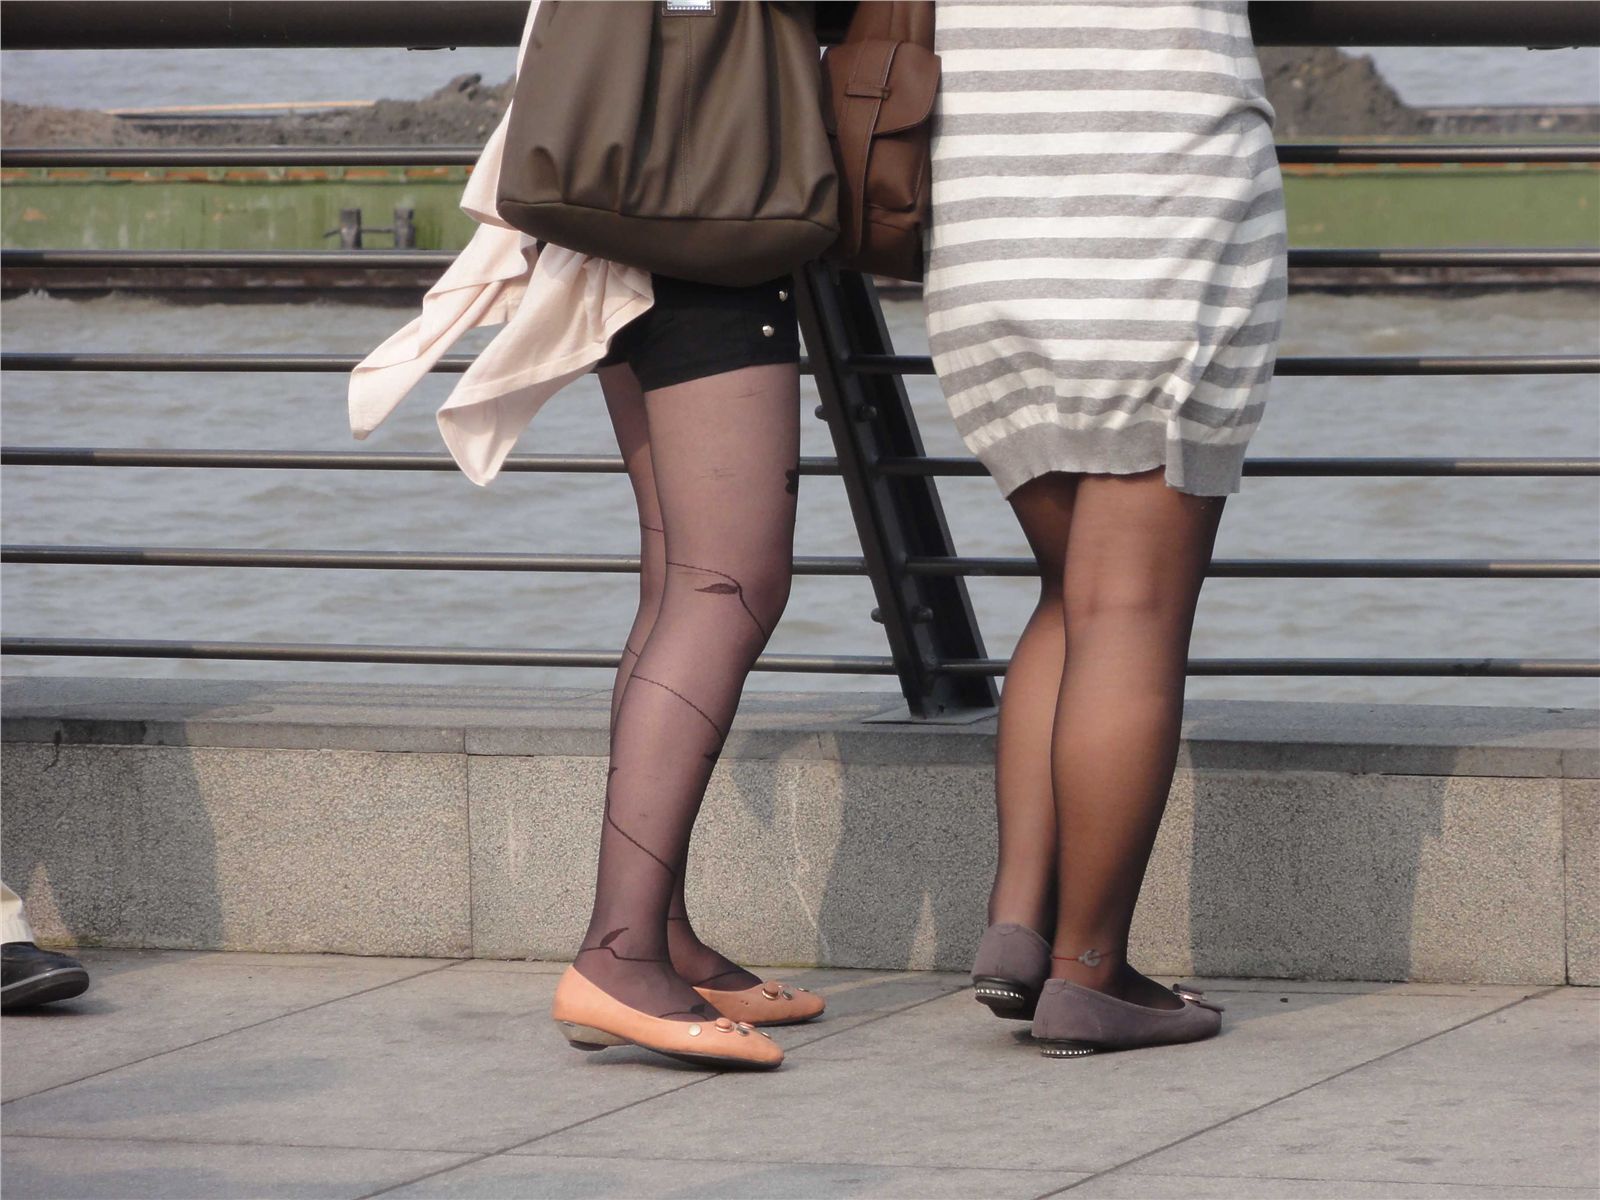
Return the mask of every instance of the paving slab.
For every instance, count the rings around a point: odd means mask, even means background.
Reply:
[[[100,1074],[6,1105],[6,1129],[12,1133],[443,1150],[499,1150],[709,1075],[632,1047],[592,1056],[573,1053],[547,1019],[556,979],[555,970],[494,970],[463,963],[358,992],[358,981],[383,978],[381,968],[351,967],[350,997]],[[947,976],[808,970],[782,973],[784,978],[828,993],[832,1012],[826,1022],[774,1031],[785,1047],[807,1044],[952,991],[963,981]],[[58,1079],[73,1066],[50,1066],[47,1046],[19,1050],[11,1037],[18,1024],[7,1017],[7,1067],[26,1077]],[[228,985],[214,980],[189,1005],[233,1012],[232,996],[249,997],[257,986],[243,967]],[[170,972],[165,986],[179,996],[206,968],[186,964]],[[107,1043],[118,1042],[124,1021],[114,1008],[96,1030]],[[748,1088],[773,1096],[774,1080],[744,1075]],[[84,955],[93,975],[99,975],[102,952]],[[103,983],[113,996],[123,988],[114,970]],[[272,981],[299,979],[307,972],[277,971]],[[22,1028],[45,1028],[41,1014]],[[420,969],[440,965],[413,959]]]
[[[690,1200],[792,1200],[816,1197],[914,1197],[918,1200],[969,1200],[973,1197],[1030,1199],[1082,1180],[1082,1175],[1049,1171],[937,1170],[906,1167],[819,1163],[742,1163],[613,1157],[518,1157],[501,1154],[384,1194],[387,1200],[470,1198],[477,1200],[594,1200],[644,1196]]]
[[[1482,1015],[1437,1036],[1329,1080],[1319,1086],[1130,1166],[1130,1174],[1295,1176],[1329,1180],[1378,1178],[1419,1184],[1472,1182],[1495,1186],[1600,1187],[1600,1146],[1595,1123],[1600,1101],[1600,996],[1582,988],[1533,997]]]
[[[144,1200],[216,1200],[220,1197],[282,1198],[286,1200],[359,1197],[381,1187],[391,1186],[462,1160],[463,1156],[428,1152],[246,1145],[199,1145],[170,1142],[70,1139],[10,1136],[5,1140],[3,1162],[6,1200]]]
[[[372,991],[15,1102],[6,1107],[6,1128],[13,1133],[457,1151],[492,1151],[682,1085],[704,1073],[629,1062],[602,1069],[569,1049],[547,1019],[555,976],[488,972],[456,976],[447,968]]]
[[[780,1162],[810,1159],[824,1145],[833,1161],[914,1167],[1058,1170],[1085,1173],[1102,1171],[1521,998],[1524,990],[1486,987],[1474,995],[1411,997],[1404,986],[1369,985],[1367,990],[1338,994],[1206,990],[1228,1007],[1223,1037],[1154,1053],[1117,1054],[1067,1061],[1044,1059],[1026,1038],[1027,1024],[995,1020],[962,991],[907,1009],[890,1020],[871,1022],[796,1048],[772,1091],[724,1076],[695,1089],[696,1105],[653,1104],[591,1122],[512,1151],[533,1154],[649,1156],[665,1146],[685,1158]]]
[[[90,972],[90,991],[72,1000],[10,1015],[0,1020],[6,1054],[0,1073],[0,1099],[8,1101],[408,977],[446,966],[438,960],[324,956],[104,950],[79,952]]]
[[[996,1021],[972,1001],[961,975],[812,969],[777,973],[829,995],[826,1020],[774,1031],[791,1056],[781,1072],[718,1076],[627,1047],[576,1055],[549,1024],[547,1009],[561,963],[86,951],[96,988],[80,1002],[4,1020],[6,1197],[553,1197],[647,1196],[900,1197],[987,1196],[1228,1197],[1232,1200],[1593,1197],[1600,1175],[1593,1115],[1600,1100],[1600,991],[1481,985],[1400,985],[1252,980],[1200,981],[1228,1010],[1223,1037],[1198,1045],[1064,1062],[1040,1058],[1021,1023]]]
[[[1466,1183],[1434,1184],[1399,1183],[1383,1180],[1316,1180],[1289,1178],[1128,1175],[1121,1173],[1096,1177],[1067,1188],[1062,1195],[1076,1200],[1081,1197],[1099,1200],[1317,1200],[1584,1200],[1593,1197],[1593,1190],[1528,1186],[1482,1185]]]
[[[933,972],[881,972],[835,969],[780,969],[761,971],[764,976],[795,983],[826,995],[827,1007],[822,1019],[770,1030],[785,1048],[786,1055],[820,1040],[830,1038],[869,1022],[896,1018],[921,1004],[968,989],[968,976]]]

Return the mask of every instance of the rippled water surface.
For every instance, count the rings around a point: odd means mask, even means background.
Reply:
[[[0,490],[6,543],[533,552],[635,552],[631,499],[623,477],[506,474],[485,490],[452,473],[7,467]],[[537,647],[617,648],[632,615],[632,580],[619,575],[8,565],[0,575],[7,635]],[[1600,591],[1593,580],[1212,580],[1205,586],[1193,649],[1196,656],[1594,657],[1600,644]],[[1592,478],[1310,479],[1252,477],[1227,505],[1218,558],[1595,558],[1600,555],[1600,482]],[[2,432],[6,444],[440,451],[433,415],[453,377],[427,379],[370,441],[359,447],[347,432],[342,375],[7,374]],[[1252,456],[1600,454],[1600,410],[1593,376],[1279,379]],[[118,298],[79,302],[28,296],[0,305],[5,349],[364,353],[412,315],[408,310],[313,305],[176,307]],[[1550,291],[1470,298],[1293,296],[1283,354],[1600,352],[1600,315],[1593,295]],[[1595,705],[1600,693],[1594,680],[1251,678],[1193,680],[1193,696]],[[603,671],[47,658],[8,658],[9,672],[605,685]],[[865,580],[802,577],[772,647],[776,652],[885,653]],[[1013,519],[987,478],[940,482],[958,551],[972,556],[1027,553]],[[601,453],[614,451],[596,384],[585,379],[551,402],[522,441],[519,452]],[[798,553],[858,553],[839,480],[809,476],[802,485]],[[974,580],[972,588],[990,654],[1005,655],[1032,605],[1033,585],[1023,580]],[[910,381],[928,452],[962,453],[935,381]],[[893,689],[888,679],[761,674],[755,687]],[[920,305],[896,301],[887,306],[899,349],[924,353]],[[808,388],[802,407],[805,455],[832,453]]]

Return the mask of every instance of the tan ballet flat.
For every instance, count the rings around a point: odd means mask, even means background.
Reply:
[[[784,1051],[767,1034],[725,1016],[704,1022],[686,1022],[655,1017],[621,1003],[580,974],[575,967],[569,967],[557,985],[551,1016],[571,1045],[579,1050],[596,1051],[611,1046],[633,1044],[691,1064],[719,1068],[772,1069],[782,1064]]]
[[[696,987],[696,991],[725,1017],[757,1026],[787,1025],[812,1020],[825,1011],[824,997],[800,986],[769,980],[745,989],[725,991]]]

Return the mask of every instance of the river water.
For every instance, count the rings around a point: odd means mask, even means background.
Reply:
[[[486,491],[448,474],[9,468],[0,487],[6,543],[633,553],[630,498],[621,477],[506,475]],[[5,630],[12,635],[313,641],[520,647],[616,647],[631,617],[631,580],[617,575],[16,566],[0,571]],[[1593,581],[1210,580],[1201,602],[1195,656],[1594,657],[1600,639],[1600,591]],[[1600,554],[1600,482],[1593,479],[1248,479],[1226,510],[1218,557],[1594,558]],[[1253,455],[1535,455],[1600,453],[1600,414],[1593,377],[1280,379]],[[340,376],[13,374],[5,379],[4,439],[8,444],[325,449],[350,447]],[[9,100],[88,107],[421,96],[463,71],[497,82],[512,73],[511,48],[451,51],[339,50],[251,51],[249,72],[228,51],[8,52],[0,57],[0,92]],[[65,301],[27,296],[0,307],[0,342],[8,349],[365,352],[411,315],[405,311],[311,305],[174,308],[142,300]],[[1289,308],[1284,354],[1600,352],[1594,296],[1550,291],[1461,299],[1295,295]],[[1367,51],[1410,104],[1600,103],[1600,56],[1589,50],[1380,48]],[[1192,680],[1191,695],[1230,697],[1590,705],[1600,703],[1595,680],[1252,678]],[[604,685],[603,672],[12,657],[9,672]],[[779,652],[884,653],[865,580],[802,578],[772,648]],[[1019,556],[1026,546],[990,482],[943,480],[941,491],[960,553]],[[587,379],[550,404],[519,449],[594,454],[612,449],[597,390]],[[804,481],[797,549],[800,554],[858,553],[838,479]],[[1006,655],[1033,601],[1028,581],[975,579],[970,586],[991,655]],[[373,450],[439,450],[432,414],[453,379],[428,379],[367,445]],[[909,381],[929,452],[961,453],[936,383]],[[755,688],[893,688],[889,679],[761,674]],[[887,306],[899,348],[925,351],[918,304]],[[831,453],[824,428],[806,416],[804,454]]]
[[[456,474],[8,467],[0,489],[6,543],[527,552],[635,553],[631,499],[623,477],[507,474],[483,490]],[[0,577],[8,635],[538,647],[617,648],[632,615],[632,579],[618,575],[7,565]],[[1196,656],[1594,657],[1600,644],[1600,589],[1593,580],[1210,580],[1202,598],[1193,650]],[[1217,557],[1594,558],[1600,555],[1600,481],[1592,478],[1299,479],[1251,477],[1227,506]],[[1251,455],[1600,455],[1600,413],[1593,376],[1518,376],[1501,378],[1280,378]],[[14,374],[5,377],[3,440],[8,444],[350,450],[342,375]],[[411,315],[409,310],[318,305],[173,307],[138,299],[64,300],[25,295],[0,307],[4,349],[363,354]],[[1293,296],[1282,354],[1600,353],[1594,295],[1553,290],[1458,298]],[[1249,677],[1194,679],[1192,696],[1593,706],[1600,703],[1597,681]],[[8,672],[605,685],[603,671],[47,658],[8,658]],[[884,654],[865,580],[802,577],[771,649],[780,653]],[[1027,548],[992,483],[983,478],[939,483],[960,554],[1023,555]],[[518,452],[613,453],[598,387],[588,378],[553,400],[524,437]],[[839,479],[807,477],[802,484],[797,553],[858,554]],[[432,414],[455,377],[428,378],[364,447],[376,451],[440,451]],[[1006,655],[1031,606],[1034,586],[1025,580],[973,580],[971,587],[990,655]],[[909,381],[929,453],[962,454],[935,380]],[[887,678],[759,674],[755,688],[893,690]],[[919,304],[903,300],[887,305],[898,349],[926,352]],[[832,453],[809,386],[803,404],[804,454]]]

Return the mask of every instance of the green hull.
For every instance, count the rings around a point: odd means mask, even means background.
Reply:
[[[414,209],[417,249],[459,250],[476,226],[458,207],[466,168],[6,169],[0,172],[0,242],[20,249],[336,249],[340,209],[360,208],[366,226],[388,226],[396,206]],[[1291,165],[1284,168],[1290,244],[1297,247],[1429,247],[1452,246],[1581,247],[1600,245],[1600,165],[1581,163],[1503,163],[1499,164]],[[367,248],[392,246],[387,234],[368,233]]]

